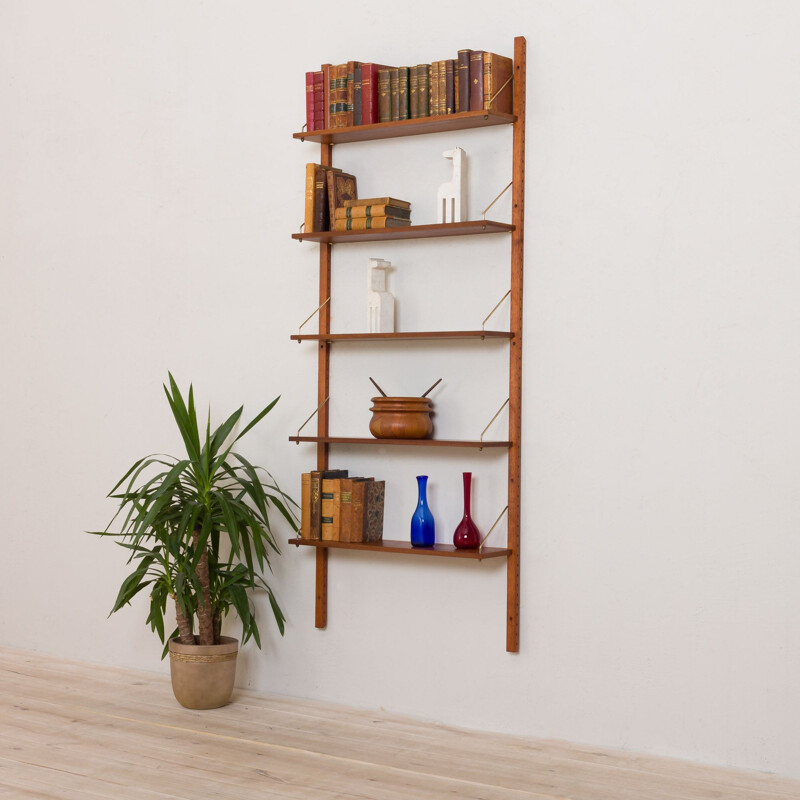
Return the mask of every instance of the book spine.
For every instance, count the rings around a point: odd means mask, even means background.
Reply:
[[[310,538],[310,524],[311,502],[310,473],[303,473],[301,477],[301,521],[300,534],[301,538]]]
[[[390,93],[390,121],[399,121],[400,117],[399,92],[400,79],[399,76],[400,68],[392,68],[390,71],[390,83],[389,87]]]
[[[457,63],[458,89],[456,104],[457,111],[461,112],[470,110],[470,88],[469,69],[470,49],[463,49],[458,51]]]
[[[439,63],[438,76],[438,95],[439,115],[443,115],[447,113],[446,110],[447,107],[446,102],[446,62],[442,59]]]
[[[410,115],[409,80],[409,67],[399,67],[399,74],[398,92],[399,102],[399,120],[408,119]]]
[[[367,483],[373,479],[367,479],[354,482],[352,492],[351,524],[349,541],[354,542],[360,542],[364,541],[365,492]]]
[[[484,106],[483,79],[483,51],[471,51],[469,59],[469,78],[470,82],[469,101],[469,111],[478,111],[483,110]]]
[[[353,118],[353,125],[362,125],[363,111],[362,86],[362,65],[357,65],[354,71],[354,88],[353,95],[354,99]]]
[[[379,229],[408,226],[411,224],[409,219],[401,219],[389,216],[370,216],[372,217],[336,219],[333,224],[333,230],[338,231]]]
[[[346,542],[351,542],[352,522],[352,507],[353,485],[358,481],[355,479],[342,479],[340,487],[339,541]]]
[[[375,205],[343,207],[339,207],[335,209],[334,216],[334,220],[345,219],[386,216],[401,219],[406,219],[410,218],[410,209],[383,204]]]
[[[305,74],[306,100],[306,129],[309,131],[316,130],[316,125],[314,99],[314,73],[308,70]]]
[[[346,126],[347,110],[347,63],[331,67],[330,96],[330,107],[331,127],[338,128]]]
[[[360,66],[360,62],[354,61],[349,61],[346,66],[346,72],[345,95],[346,106],[344,114],[344,127],[352,127],[354,124],[354,106],[355,76],[355,70],[356,66]]]
[[[314,98],[314,130],[322,129],[325,124],[324,96],[323,93],[323,75],[321,71],[314,72],[314,90],[313,94]]]
[[[305,199],[304,233],[314,232],[314,202],[315,192],[314,188],[316,172],[319,165],[312,163],[306,163]]]
[[[382,541],[383,535],[384,498],[385,494],[385,481],[370,481],[367,485],[366,498],[365,521],[365,525],[363,541],[370,542]]]
[[[411,66],[409,69],[409,115],[411,119],[415,119],[419,118],[419,108],[418,104],[419,92],[419,71],[417,66]]]
[[[435,61],[431,63],[430,78],[430,116],[440,115],[439,104],[439,61]]]
[[[450,114],[455,113],[454,69],[454,59],[449,59],[445,61],[445,113]]]
[[[330,83],[332,66],[329,64],[321,64],[322,82],[323,116],[321,123],[326,130],[331,127],[330,110]]]
[[[310,474],[310,503],[309,538],[317,540],[321,538],[321,471],[312,471]]]
[[[513,72],[513,61],[509,58],[491,53],[484,53],[484,108],[511,114],[513,103],[513,89],[511,79]]]
[[[379,122],[387,122],[391,121],[391,106],[390,87],[391,81],[389,69],[380,69],[378,75],[379,94],[378,101]]]
[[[430,96],[430,70],[431,66],[428,64],[420,64],[418,68],[419,97],[418,102],[418,111],[420,117],[426,117],[430,115],[430,108],[429,104]]]
[[[345,208],[370,205],[388,205],[403,208],[410,208],[410,202],[388,197],[380,198],[364,198],[360,199],[354,198],[344,200],[340,205]]]
[[[339,541],[340,521],[340,507],[341,479],[335,478],[323,478],[321,484],[321,539],[327,541]]]
[[[321,166],[317,166],[314,179],[313,220],[313,232],[320,232],[329,230],[328,194],[327,185],[327,169]]]

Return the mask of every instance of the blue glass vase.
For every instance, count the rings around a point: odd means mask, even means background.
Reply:
[[[422,475],[417,477],[419,497],[417,507],[411,519],[411,544],[415,547],[429,547],[435,544],[435,524],[433,515],[427,503],[426,491],[428,476]]]

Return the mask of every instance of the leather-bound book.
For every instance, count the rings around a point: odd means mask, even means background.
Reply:
[[[378,100],[379,122],[387,122],[391,121],[391,68],[380,69],[378,73],[378,79],[379,95]]]
[[[421,64],[417,66],[418,72],[418,84],[419,88],[418,107],[418,113],[419,117],[426,117],[430,115],[430,108],[429,104],[430,96],[430,64]]]
[[[446,61],[442,59],[439,63],[438,78],[438,94],[439,114],[443,115],[447,113],[447,82]]]
[[[309,233],[314,231],[315,187],[315,183],[316,171],[320,168],[320,164],[308,163],[306,165],[305,192],[305,205],[304,232]]]
[[[345,94],[346,100],[346,109],[344,119],[345,127],[352,127],[354,124],[354,103],[355,81],[355,71],[356,67],[360,66],[360,62],[356,61],[349,61],[347,65]]]
[[[364,542],[377,542],[383,539],[383,528],[385,485],[385,481],[370,481],[365,484],[365,523],[363,537]]]
[[[351,507],[349,511],[350,516],[349,521],[349,526],[347,533],[349,542],[364,542],[365,515],[365,496],[366,488],[365,484],[375,479],[373,477],[353,479]]]
[[[347,103],[347,73],[348,65],[345,63],[331,67],[330,90],[330,126],[333,128],[346,127]]]
[[[317,232],[326,231],[330,229],[330,220],[328,203],[327,176],[329,171],[326,167],[318,165],[315,171],[314,182],[313,217],[313,224],[312,231]]]
[[[308,131],[315,130],[315,123],[316,123],[314,110],[314,72],[308,70],[305,74],[306,102],[306,128]]]
[[[403,208],[410,208],[411,203],[409,202],[390,197],[375,197],[373,198],[367,198],[347,200],[342,203],[342,206],[346,208],[370,205],[388,205]]]
[[[322,480],[329,478],[344,478],[348,477],[348,470],[328,470],[326,471],[312,471],[310,474],[310,524],[309,538],[316,539],[321,539],[322,485]]]
[[[339,541],[341,517],[340,519],[341,478],[323,478],[321,482],[321,539],[325,541]]]
[[[390,67],[374,63],[361,63],[361,114],[362,124],[373,124],[380,122],[379,107],[379,71]]]
[[[393,227],[400,227],[409,226],[411,223],[409,219],[401,219],[385,216],[371,216],[371,217],[340,219],[334,220],[333,230],[336,231],[383,229]]]
[[[414,119],[419,118],[418,98],[419,86],[418,68],[416,65],[409,68],[409,118]]]
[[[484,109],[483,72],[483,51],[471,51],[469,58],[469,111],[479,111]]]
[[[355,175],[345,173],[338,169],[331,168],[328,173],[327,198],[329,213],[329,221],[333,230],[332,225],[335,218],[335,210],[344,205],[345,202],[357,199],[357,184]]]
[[[389,87],[391,114],[390,121],[399,121],[400,117],[400,99],[399,95],[400,81],[400,67],[394,67],[390,69],[390,82]]]
[[[455,90],[454,79],[455,75],[454,70],[454,59],[447,59],[445,62],[445,113],[450,114],[455,113]]]
[[[362,67],[359,63],[354,69],[353,108],[353,125],[362,125]]]
[[[301,477],[301,517],[300,538],[310,538],[311,500],[310,473],[303,473]]]
[[[431,63],[430,78],[430,116],[440,115],[439,90],[439,75],[440,61],[434,61]]]
[[[399,115],[400,120],[408,119],[410,115],[409,81],[410,83],[409,67],[398,67],[399,77],[398,81]]]
[[[513,101],[513,87],[511,78],[513,74],[513,59],[492,53],[484,53],[483,78],[484,108],[506,113],[512,113]]]
[[[458,89],[456,97],[456,108],[457,112],[470,111],[470,99],[469,60],[472,51],[469,49],[458,50],[457,65]]]
[[[322,126],[326,129],[331,128],[330,113],[330,85],[332,65],[328,64],[321,64],[323,97],[323,115]]]
[[[338,207],[335,209],[334,220],[384,216],[393,217],[399,219],[410,219],[411,212],[409,208],[404,208],[383,204],[372,205],[349,207]]]

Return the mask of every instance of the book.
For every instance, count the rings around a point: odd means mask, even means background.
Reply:
[[[353,218],[347,219],[338,219],[334,221],[333,230],[338,231],[380,229],[394,227],[400,227],[409,226],[411,223],[409,219],[401,219],[385,216],[378,216],[376,217]]]
[[[390,76],[389,86],[390,106],[390,121],[400,121],[400,96],[399,92],[400,84],[400,67],[394,67],[389,70]]]
[[[330,79],[329,83],[330,89],[329,105],[330,123],[331,128],[346,127],[347,105],[347,77],[348,63],[332,66],[330,70]]]
[[[310,503],[309,538],[314,539],[321,539],[321,524],[322,480],[332,478],[344,478],[348,477],[348,470],[332,470],[320,471],[316,470],[310,472]]]
[[[348,61],[346,69],[346,84],[345,88],[346,108],[344,118],[344,127],[352,127],[354,123],[354,102],[355,80],[355,69],[360,66],[360,62],[356,61]]]
[[[430,96],[430,64],[420,64],[418,67],[418,83],[419,87],[418,108],[418,113],[419,117],[426,117],[430,115],[430,108],[429,104]]]
[[[506,113],[512,113],[513,101],[513,86],[512,82],[513,70],[513,59],[492,53],[484,53],[483,70],[483,82],[484,108]]]
[[[391,103],[391,69],[387,68],[378,70],[378,122],[387,122],[391,121],[392,108]]]
[[[362,542],[374,542],[381,541],[383,537],[383,521],[384,511],[385,481],[372,481],[365,482],[365,499],[364,528]]]
[[[327,192],[327,199],[329,214],[330,230],[335,217],[335,210],[347,201],[351,201],[357,199],[357,185],[355,176],[338,170],[331,169],[328,173]]]
[[[456,96],[456,111],[461,112],[470,110],[470,100],[469,59],[472,52],[470,49],[463,49],[458,51],[457,64],[458,90]]]
[[[354,74],[354,82],[353,95],[354,99],[353,114],[353,125],[361,125],[363,112],[362,107],[362,67],[360,64],[355,67]]]
[[[408,208],[383,204],[349,207],[341,207],[335,208],[334,220],[369,217],[384,216],[392,217],[400,219],[410,219],[411,210]]]
[[[450,114],[455,113],[455,98],[454,79],[455,75],[454,70],[454,59],[446,59],[445,62],[445,113]]]
[[[308,70],[305,74],[306,102],[306,129],[309,131],[316,129],[316,124],[314,100],[314,72]]]
[[[373,124],[380,122],[379,109],[379,71],[391,67],[369,62],[361,64],[361,124]]]
[[[469,58],[469,111],[475,111],[484,110],[483,73],[483,51],[471,51]]]
[[[314,180],[313,215],[312,226],[313,232],[326,231],[330,229],[330,217],[328,212],[327,195],[327,177],[330,169],[320,165],[316,165]]]
[[[310,473],[303,473],[301,477],[301,517],[300,538],[310,538],[310,530],[311,496],[310,480],[311,476]]]
[[[408,66],[398,68],[399,78],[398,87],[399,119],[402,120],[410,118],[409,93],[410,70]]]
[[[430,116],[440,115],[439,92],[439,61],[433,61],[431,65],[429,82],[430,90]]]
[[[419,88],[419,69],[417,65],[409,67],[409,85],[408,89],[409,101],[409,118],[414,119],[419,118],[418,94]]]
[[[314,199],[315,195],[314,188],[316,172],[320,165],[313,163],[306,163],[305,193],[305,204],[304,231],[307,233],[314,232]]]
[[[347,200],[343,203],[343,207],[348,208],[369,205],[379,205],[383,204],[403,208],[410,208],[410,202],[396,199],[391,197],[376,197],[372,198],[367,198]]]
[[[321,485],[320,538],[325,541],[339,541],[340,531],[341,485],[343,478],[322,478]]]
[[[349,513],[349,518],[345,519],[343,516],[342,524],[347,523],[347,527],[343,529],[342,535],[349,537],[344,541],[355,542],[362,542],[364,538],[365,512],[365,502],[366,482],[374,481],[374,477],[354,479],[352,487],[352,495],[350,507],[345,513]]]
[[[323,107],[322,122],[323,128],[327,129],[331,127],[330,112],[330,84],[332,64],[321,64],[322,80],[323,102]]]

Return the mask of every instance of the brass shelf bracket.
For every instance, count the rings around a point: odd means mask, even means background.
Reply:
[[[503,404],[480,434],[480,441],[483,442],[483,438],[485,433],[491,426],[503,410],[510,402],[510,398],[507,398]]]
[[[504,515],[508,510],[509,506],[507,505],[501,512],[487,533],[483,538],[479,546],[479,552],[482,551],[484,545],[487,540],[493,531]]]
[[[330,302],[331,298],[330,295],[326,300],[315,309],[300,325],[298,329],[298,335],[302,330],[302,329],[322,308]]]
[[[325,405],[328,401],[330,396],[328,395],[322,403],[318,407],[306,420],[298,429],[297,433],[297,437],[299,437],[301,431]],[[296,443],[299,444],[299,442]]]
[[[486,219],[486,214],[491,207],[498,201],[513,184],[513,179],[491,202],[487,207],[483,210],[482,215],[484,222]]]
[[[485,332],[485,326],[487,322],[503,302],[511,293],[510,288],[507,293],[502,297],[482,322],[482,331]]]

